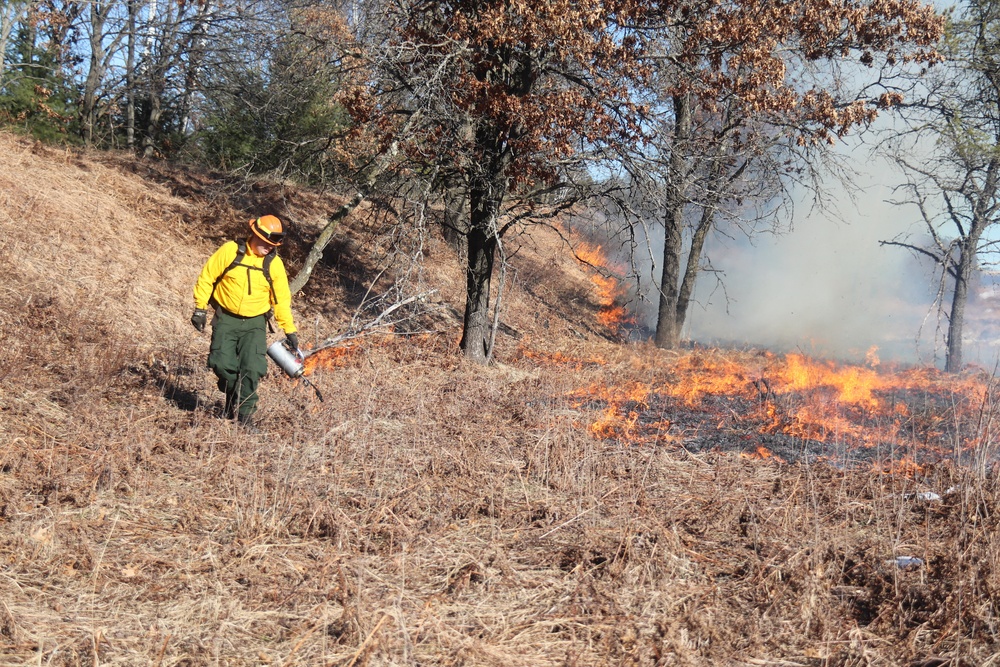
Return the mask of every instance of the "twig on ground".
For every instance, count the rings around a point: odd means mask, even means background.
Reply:
[[[337,345],[345,341],[375,332],[386,325],[386,318],[399,309],[414,302],[421,301],[434,294],[438,291],[437,289],[408,297],[393,304],[387,308],[371,321],[359,327],[352,327],[346,332],[327,339],[322,343],[314,348],[305,352],[306,357],[320,351]]]
[[[363,642],[347,665],[347,667],[353,667],[361,657],[365,654],[374,638],[382,626],[389,617],[390,616],[384,613],[376,625]]]

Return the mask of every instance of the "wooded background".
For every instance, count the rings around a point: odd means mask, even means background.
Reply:
[[[789,201],[805,192],[820,204],[834,184],[849,181],[853,166],[829,149],[842,137],[866,129],[879,113],[897,113],[904,122],[876,143],[877,152],[900,167],[900,201],[918,206],[920,226],[884,242],[909,249],[936,270],[946,369],[961,369],[963,324],[970,287],[993,260],[1000,127],[997,4],[990,0],[970,0],[941,15],[934,5],[913,0],[785,0],[667,0],[660,2],[578,0],[464,1],[368,0],[325,4],[290,1],[5,1],[0,12],[0,121],[44,140],[131,151],[147,159],[181,160],[223,171],[249,188],[255,179],[285,179],[345,195],[347,204],[329,213],[330,228],[310,239],[313,249],[294,283],[299,289],[309,278],[336,224],[368,199],[386,224],[441,227],[465,260],[466,301],[460,349],[482,364],[491,360],[509,256],[527,225],[549,224],[595,232],[626,258],[644,252],[650,235],[664,239],[663,250],[636,279],[651,284],[658,304],[653,340],[664,349],[679,345],[699,274],[724,272],[705,251],[711,234],[752,236],[788,224]]]

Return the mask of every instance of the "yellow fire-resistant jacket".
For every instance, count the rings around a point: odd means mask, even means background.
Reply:
[[[291,310],[291,297],[287,273],[281,258],[275,255],[269,267],[273,285],[273,294],[262,269],[264,258],[254,255],[248,244],[247,251],[240,263],[225,274],[214,291],[215,302],[229,313],[244,317],[252,317],[266,313],[273,306],[275,319],[285,334],[296,332]],[[216,280],[234,260],[238,253],[237,241],[227,241],[207,261],[201,271],[194,288],[195,308],[206,309],[213,295],[212,287]]]

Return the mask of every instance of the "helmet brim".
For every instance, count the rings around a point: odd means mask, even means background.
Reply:
[[[260,217],[250,221],[249,226],[253,234],[262,241],[274,247],[280,246],[284,239],[285,235],[283,230],[270,232],[261,228],[259,223]]]

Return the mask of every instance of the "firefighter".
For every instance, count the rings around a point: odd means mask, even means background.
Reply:
[[[212,334],[208,364],[218,378],[218,387],[225,395],[224,415],[228,420],[233,418],[253,432],[252,417],[256,410],[258,401],[257,389],[260,379],[267,373],[266,342],[268,319],[271,313],[286,336],[284,346],[299,355],[298,340],[291,310],[291,297],[286,270],[276,250],[285,237],[281,221],[273,215],[265,215],[250,221],[247,239],[226,242],[212,254],[203,267],[194,287],[195,309],[190,321],[199,332],[205,331],[208,306],[213,307]]]

